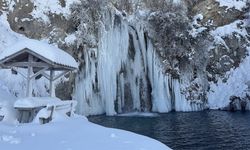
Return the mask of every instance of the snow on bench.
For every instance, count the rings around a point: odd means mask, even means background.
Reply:
[[[41,122],[44,123],[48,122],[53,119],[52,118],[53,114],[55,111],[62,114],[66,114],[69,116],[71,116],[75,109],[74,109],[77,103],[76,101],[72,100],[61,101],[60,99],[53,97],[28,97],[30,98],[25,98],[19,99],[15,102],[14,107],[16,109],[17,109],[22,112],[27,112],[29,113],[27,116],[23,117],[23,113],[20,118],[19,117],[20,122],[31,122],[37,113],[39,115],[39,119],[40,119],[44,120]]]

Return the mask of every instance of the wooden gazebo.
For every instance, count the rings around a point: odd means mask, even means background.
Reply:
[[[32,97],[32,83],[31,81],[39,76],[43,76],[50,81],[50,96],[54,96],[54,92],[53,81],[54,81],[64,75],[70,71],[77,70],[78,66],[75,60],[72,56],[60,49],[43,42],[30,39],[26,39],[19,41],[14,45],[3,51],[0,55],[0,64],[2,68],[10,69],[14,70],[20,74],[27,79],[27,86],[26,97]],[[27,74],[21,73],[17,68],[27,68]],[[55,75],[55,71],[61,71],[61,73]]]
[[[39,117],[41,123],[49,122],[52,118],[54,111],[59,111],[69,115],[69,116],[73,113],[76,102],[71,100],[67,101],[61,101],[57,97],[56,99],[53,85],[53,81],[54,81],[69,72],[77,69],[78,65],[74,58],[70,55],[62,50],[46,43],[39,41],[25,38],[24,40],[17,41],[17,43],[0,53],[0,65],[2,69],[11,69],[15,72],[21,74],[27,81],[26,98],[19,99],[15,102],[14,107],[20,112],[18,119],[21,122],[28,122],[32,121],[39,111],[44,108],[48,112],[47,115]],[[50,97],[32,97],[32,93],[33,89],[32,85],[32,81],[40,76],[44,76],[46,78],[50,81]],[[22,68],[27,69],[27,73],[23,72],[16,68]],[[56,71],[60,71],[59,73],[55,74]]]

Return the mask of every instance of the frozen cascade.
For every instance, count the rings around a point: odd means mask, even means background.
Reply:
[[[118,14],[107,13],[105,24],[101,27],[99,43],[96,49],[92,48],[84,52],[84,59],[85,63],[81,73],[78,76],[76,82],[75,97],[78,101],[78,114],[91,115],[106,113],[108,115],[114,115],[118,113],[137,111],[147,112],[151,111],[164,113],[172,110],[183,111],[189,111],[200,110],[201,108],[187,101],[181,91],[181,85],[178,79],[174,79],[169,75],[163,73],[160,60],[152,44],[144,31],[143,24],[137,23],[135,25],[131,25],[122,15]]]
[[[111,30],[107,31],[106,32],[104,27],[103,30],[103,35],[101,38],[100,43],[98,49],[98,66],[97,68],[98,80],[100,91],[100,97],[105,109],[106,114],[111,115],[112,115],[116,114],[115,107],[115,101],[117,98],[117,80],[119,79],[118,75],[122,68],[122,66],[125,62],[126,61],[126,57],[128,54],[128,30],[126,22],[123,22],[117,26],[115,23]],[[123,78],[122,76],[121,74],[121,78]],[[122,95],[124,95],[123,92]]]
[[[152,87],[152,111],[157,112],[168,112],[172,110],[172,105],[170,92],[169,85],[169,76],[163,74],[161,69],[160,68],[160,62],[154,50],[153,46],[151,42],[148,42],[147,56],[149,72],[149,76]]]

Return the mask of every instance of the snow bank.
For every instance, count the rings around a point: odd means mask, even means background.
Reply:
[[[54,14],[61,15],[67,18],[70,13],[70,6],[71,4],[79,2],[81,0],[64,0],[65,4],[63,4],[63,1],[57,0],[42,0],[44,1],[37,0],[33,0],[34,8],[34,9],[31,13],[31,14],[34,18],[41,19],[46,22],[49,22],[49,18],[48,15],[52,13]]]
[[[248,83],[250,80],[249,71],[250,73],[250,56],[247,56],[244,60],[240,65],[239,67],[234,70],[233,70],[230,72],[228,72],[229,76],[229,77],[226,83],[223,83],[220,79],[217,84],[212,84],[211,87],[210,91],[208,94],[208,103],[211,109],[216,109],[225,107],[229,104],[230,100],[230,97],[233,96],[245,97],[246,96],[245,93],[249,90]],[[248,51],[250,54],[250,47],[248,47]]]
[[[219,2],[220,7],[226,7],[228,9],[232,8],[236,9],[240,11],[244,8],[246,7],[247,1],[248,0],[217,0],[215,1]]]
[[[0,149],[7,150],[33,149],[40,150],[80,150],[84,149],[89,150],[166,150],[170,148],[161,143],[155,140],[129,132],[115,129],[107,128],[88,122],[85,118],[81,117],[71,118],[67,120],[49,123],[44,125],[32,124],[24,124],[17,126],[8,126],[0,123]]]
[[[4,50],[7,47],[14,43],[18,38],[18,34],[17,34],[10,29],[10,26],[7,20],[7,16],[6,14],[2,14],[0,17],[0,44],[1,45],[0,48],[0,52]],[[20,34],[19,37],[21,37]]]
[[[230,97],[233,96],[245,97],[249,87],[247,85],[250,80],[250,78],[248,74],[250,71],[250,57],[248,56],[239,64],[241,65],[237,68],[228,72],[227,73],[228,79],[226,83],[224,83],[221,79],[215,84],[216,83],[211,83],[210,88],[210,90],[208,94],[208,106],[212,109],[217,109],[226,107],[230,102]],[[245,27],[247,26],[247,20],[236,20],[234,22],[224,26],[218,28],[211,32],[211,35],[215,37],[215,41],[217,44],[221,43],[222,44],[227,48],[229,49],[224,40],[223,41],[223,37],[232,36],[235,34],[239,35],[246,38],[247,39],[248,34]],[[248,46],[247,50],[249,54],[250,52],[250,48]],[[241,2],[243,1],[238,1]]]
[[[211,35],[214,36],[218,36],[222,37],[231,36],[234,34],[232,33],[236,33],[240,35],[245,37],[245,36],[249,35],[248,34],[246,30],[247,29],[243,27],[247,26],[247,24],[246,20],[238,20],[234,21],[234,22],[224,26],[216,28],[215,30],[211,32]]]
[[[6,123],[15,123],[16,121],[16,111],[13,106],[13,105],[16,100],[16,98],[9,93],[7,89],[9,89],[0,83],[0,116],[4,116],[3,120],[2,121]]]
[[[80,150],[84,149],[89,150],[168,150],[169,148],[163,144],[155,140],[129,132],[115,129],[107,128],[88,122],[86,118],[82,116],[76,116],[69,118],[70,117],[64,118],[61,114],[55,113],[54,119],[50,123],[42,125],[36,122],[27,124],[7,124],[4,122],[0,122],[0,150],[21,150],[28,149],[45,150],[43,149],[52,150]],[[6,121],[15,121],[15,115],[10,115],[15,112],[13,108],[13,104],[15,101],[15,97],[11,96],[5,89],[4,86],[0,86],[0,101],[1,107],[5,108],[4,113],[7,114]],[[59,101],[55,99],[56,104]],[[25,99],[28,101],[33,99]]]

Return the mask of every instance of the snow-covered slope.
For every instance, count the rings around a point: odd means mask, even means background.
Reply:
[[[248,99],[246,99],[249,92],[250,85],[249,83],[250,79],[249,75],[250,71],[250,55],[249,57],[250,51],[250,45],[246,45],[247,52],[248,54],[244,59],[239,65],[239,67],[232,69],[226,73],[227,78],[228,78],[226,82],[223,82],[221,78],[217,83],[211,83],[210,87],[211,87],[210,91],[208,94],[208,102],[209,108],[213,109],[224,108],[228,106],[231,101],[230,97],[235,96],[240,97],[241,99],[247,103],[246,108],[246,109],[250,109],[250,103]],[[213,31],[212,30],[212,35],[218,40],[215,42],[224,43],[225,45],[225,41],[221,38],[228,36],[232,36],[231,37],[235,34],[237,34],[240,36],[244,37],[248,37],[249,35],[245,28],[238,28],[239,23],[240,24],[244,27],[248,26],[249,25],[247,21],[247,20],[240,21],[238,20],[230,24],[220,27]]]
[[[42,125],[36,122],[25,124],[21,124],[17,123],[15,111],[13,107],[13,103],[15,102],[16,98],[11,95],[6,89],[7,88],[0,84],[0,115],[5,115],[4,120],[0,124],[0,150],[22,150],[26,149],[29,150],[33,149],[40,150],[80,150],[84,149],[91,150],[148,150],[166,150],[170,148],[161,143],[155,140],[129,132],[115,129],[107,128],[91,123],[84,117],[75,115],[70,118],[58,115],[54,115],[52,122]]]
[[[0,116],[4,116],[3,120],[2,121],[2,122],[9,123],[15,123],[16,121],[17,112],[16,111],[13,106],[14,106],[14,102],[16,101],[16,97],[15,97],[9,92],[8,87],[4,86],[0,80]]]
[[[209,108],[214,109],[224,108],[228,106],[228,105],[231,101],[230,97],[235,96],[242,98],[246,98],[249,93],[250,83],[249,85],[250,78],[249,74],[250,70],[250,56],[247,56],[240,65],[239,67],[234,70],[231,70],[228,74],[228,78],[227,82],[223,82],[222,80],[219,80],[217,84],[213,84],[211,85],[211,89],[208,96],[208,102]],[[243,100],[247,102],[246,109],[250,110],[250,102],[247,100]],[[248,47],[248,53],[250,53],[250,47]],[[237,109],[241,109],[239,106]]]
[[[0,149],[5,150],[22,150],[26,149],[29,150],[33,149],[40,150],[80,150],[84,149],[89,150],[168,150],[169,148],[163,144],[155,140],[142,136],[129,132],[115,129],[107,128],[88,122],[86,119],[87,118],[79,117],[53,122],[43,125],[35,124],[7,125],[0,122]]]
[[[243,10],[241,9],[246,8],[246,6],[247,0],[217,0],[215,1],[219,2],[220,6],[222,7],[226,7],[228,9],[233,8],[239,10]]]

